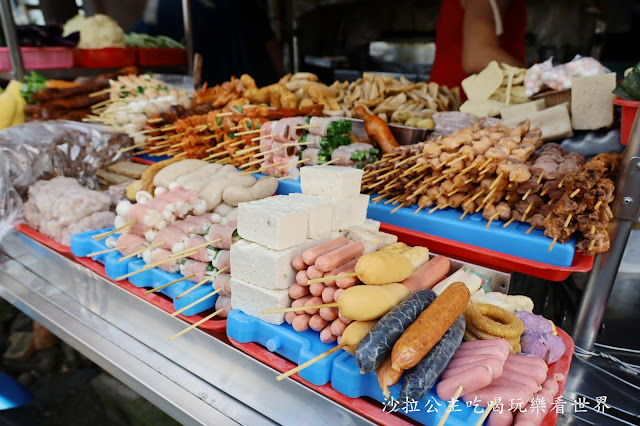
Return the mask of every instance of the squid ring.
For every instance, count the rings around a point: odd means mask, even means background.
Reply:
[[[525,329],[524,325],[520,319],[513,314],[500,307],[490,304],[471,303],[463,313],[467,322],[467,329],[481,339],[494,338],[504,338],[507,340],[519,338],[524,333]],[[492,337],[485,337],[485,335],[490,336]]]

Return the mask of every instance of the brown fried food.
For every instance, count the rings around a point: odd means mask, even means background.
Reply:
[[[525,329],[524,325],[520,319],[513,314],[500,307],[490,304],[472,303],[465,309],[464,314],[468,330],[475,335],[484,340],[496,338],[514,339],[518,338],[524,333]]]

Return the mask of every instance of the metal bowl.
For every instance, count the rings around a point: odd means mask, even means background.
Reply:
[[[389,128],[399,144],[402,145],[408,145],[426,141],[431,130],[392,124],[389,124]],[[352,124],[352,132],[356,137],[361,139],[368,138],[365,128],[363,120],[351,118]]]

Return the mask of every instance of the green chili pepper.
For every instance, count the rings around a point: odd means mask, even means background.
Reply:
[[[231,107],[233,108],[240,113],[243,114],[244,112],[243,108],[240,106],[236,106],[238,105]]]

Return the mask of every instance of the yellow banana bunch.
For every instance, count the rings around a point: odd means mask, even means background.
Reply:
[[[24,123],[25,122],[24,109],[26,102],[20,93],[21,83],[17,81],[13,80],[7,85],[5,92],[0,93],[0,129]]]

